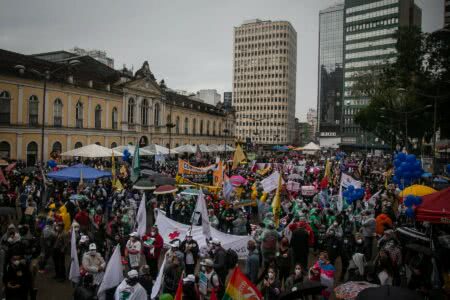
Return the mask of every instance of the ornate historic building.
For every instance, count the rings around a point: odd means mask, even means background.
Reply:
[[[119,71],[112,69],[88,56],[79,56],[63,51],[53,52],[48,55],[29,56],[0,49],[0,157],[5,158],[24,160],[31,164],[40,159],[42,146],[45,160],[52,151],[62,152],[93,143],[111,147],[135,142],[153,143],[173,147],[184,144],[220,144],[226,142],[231,145],[234,141],[234,113],[167,91],[163,82],[158,84],[146,61],[134,75],[125,70]],[[42,137],[42,127],[43,117],[45,121],[44,134]],[[46,92],[44,100],[44,84]]]

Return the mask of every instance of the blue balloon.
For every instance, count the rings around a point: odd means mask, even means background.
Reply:
[[[411,207],[407,208],[407,209],[405,213],[408,218],[414,218],[415,212],[414,214],[414,209]]]
[[[348,186],[347,190],[351,192],[354,191],[354,187],[355,186],[351,185],[349,186]]]
[[[404,169],[407,169],[409,164],[405,161],[403,161],[400,166]]]
[[[414,169],[417,170],[421,169],[421,163],[417,160],[416,160],[413,165],[414,165]]]
[[[414,154],[410,154],[406,156],[406,159],[407,161],[412,163],[416,161],[416,156]]]
[[[398,178],[396,174],[393,178],[393,182],[397,184],[400,182],[399,177]]]
[[[397,159],[398,159],[403,162],[404,161],[406,160],[406,154],[402,152],[397,155]]]
[[[413,176],[415,178],[420,178],[422,174],[423,173],[419,170],[415,170],[417,171],[414,171]]]
[[[399,175],[400,175],[405,171],[403,167],[401,166],[399,167],[395,170],[395,173]]]
[[[422,197],[416,196],[414,199],[414,204],[415,206],[419,206],[421,205],[423,201]]]
[[[407,207],[412,207],[414,203],[415,199],[415,196],[411,195],[409,195],[405,198],[404,203],[404,205]]]
[[[395,167],[399,167],[401,163],[402,162],[398,159],[395,159],[394,161],[394,165]]]

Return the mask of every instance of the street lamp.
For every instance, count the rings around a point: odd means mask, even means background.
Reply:
[[[15,65],[15,69],[19,70],[20,74],[24,74],[26,70],[27,71],[34,74],[38,77],[43,80],[43,102],[42,115],[41,138],[41,165],[44,166],[44,146],[45,126],[46,102],[47,82],[53,74],[62,69],[67,68],[80,64],[80,61],[76,59],[71,60],[67,61],[59,67],[53,70],[49,70],[39,71],[35,69],[31,68],[28,71],[25,65]]]
[[[172,137],[171,133],[172,127],[173,129],[176,125],[173,123],[172,122],[172,106],[170,106],[169,118],[169,122],[166,124],[167,130],[169,134],[169,148],[168,146],[169,152],[169,158],[170,160],[171,148],[171,137]]]

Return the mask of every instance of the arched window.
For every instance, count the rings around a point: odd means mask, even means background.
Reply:
[[[62,125],[62,111],[63,105],[61,99],[57,98],[54,102],[54,110],[53,114],[54,122],[53,122],[55,127],[61,127]]]
[[[79,128],[83,128],[83,105],[79,100],[76,105],[76,127]]]
[[[189,134],[189,120],[186,116],[184,123],[184,134],[187,135]]]
[[[141,124],[144,125],[148,125],[148,101],[147,99],[143,99],[141,107]]]
[[[213,134],[215,137],[216,133],[216,123],[217,122],[213,121]]]
[[[60,142],[56,141],[56,143],[55,141],[52,147],[52,152],[55,152],[59,154],[62,152],[62,144]]]
[[[11,148],[9,143],[5,141],[4,141],[0,143],[0,158],[5,159],[9,159],[10,157]]]
[[[135,106],[135,102],[134,98],[129,98],[128,103],[128,123],[130,124],[134,124],[134,116]]]
[[[75,149],[77,149],[83,147],[83,144],[81,142],[77,142],[76,144],[75,142]]]
[[[102,109],[100,105],[97,105],[95,108],[95,128],[97,129],[101,129],[101,117]]]
[[[11,97],[10,96],[9,92],[3,90],[0,94],[0,124],[10,124]]]
[[[159,103],[156,103],[154,106],[154,126],[156,127],[160,125],[160,107]]]
[[[192,134],[195,135],[196,133],[196,120],[194,117],[192,124]]]
[[[112,149],[117,147],[117,143],[116,142],[112,142],[111,145],[111,147]]]
[[[116,107],[114,107],[112,111],[112,129],[118,129],[118,111]]]
[[[29,97],[29,125],[38,125],[38,121],[39,101],[37,96],[33,95]]]
[[[180,118],[178,115],[176,118],[176,122],[175,126],[176,130],[176,134],[179,134],[180,132],[180,127],[179,129],[180,123]]]
[[[35,165],[37,161],[38,150],[38,146],[36,142],[30,142],[27,146],[27,165],[32,166],[30,165]]]
[[[200,120],[200,135],[203,135],[203,120]]]
[[[208,137],[210,134],[210,122],[208,119],[207,124],[206,130],[207,132]]]

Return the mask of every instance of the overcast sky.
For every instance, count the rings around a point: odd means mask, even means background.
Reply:
[[[291,21],[297,33],[297,89],[296,116],[304,119],[308,108],[315,108],[317,99],[318,17],[319,11],[340,1],[326,0],[144,0],[140,1],[100,0],[78,0],[74,1],[48,0],[31,1],[19,0],[0,0],[0,48],[28,54],[66,49],[76,46],[84,48],[106,50],[109,56],[115,59],[115,68],[121,68],[124,63],[129,67],[139,68],[145,60],[149,61],[151,70],[159,81],[163,77],[170,88],[186,90],[192,92],[206,88],[215,88],[221,93],[231,91],[232,76],[233,27],[239,25],[245,20],[258,18],[263,19]],[[423,31],[433,31],[443,26],[443,0],[415,0],[423,11]]]

